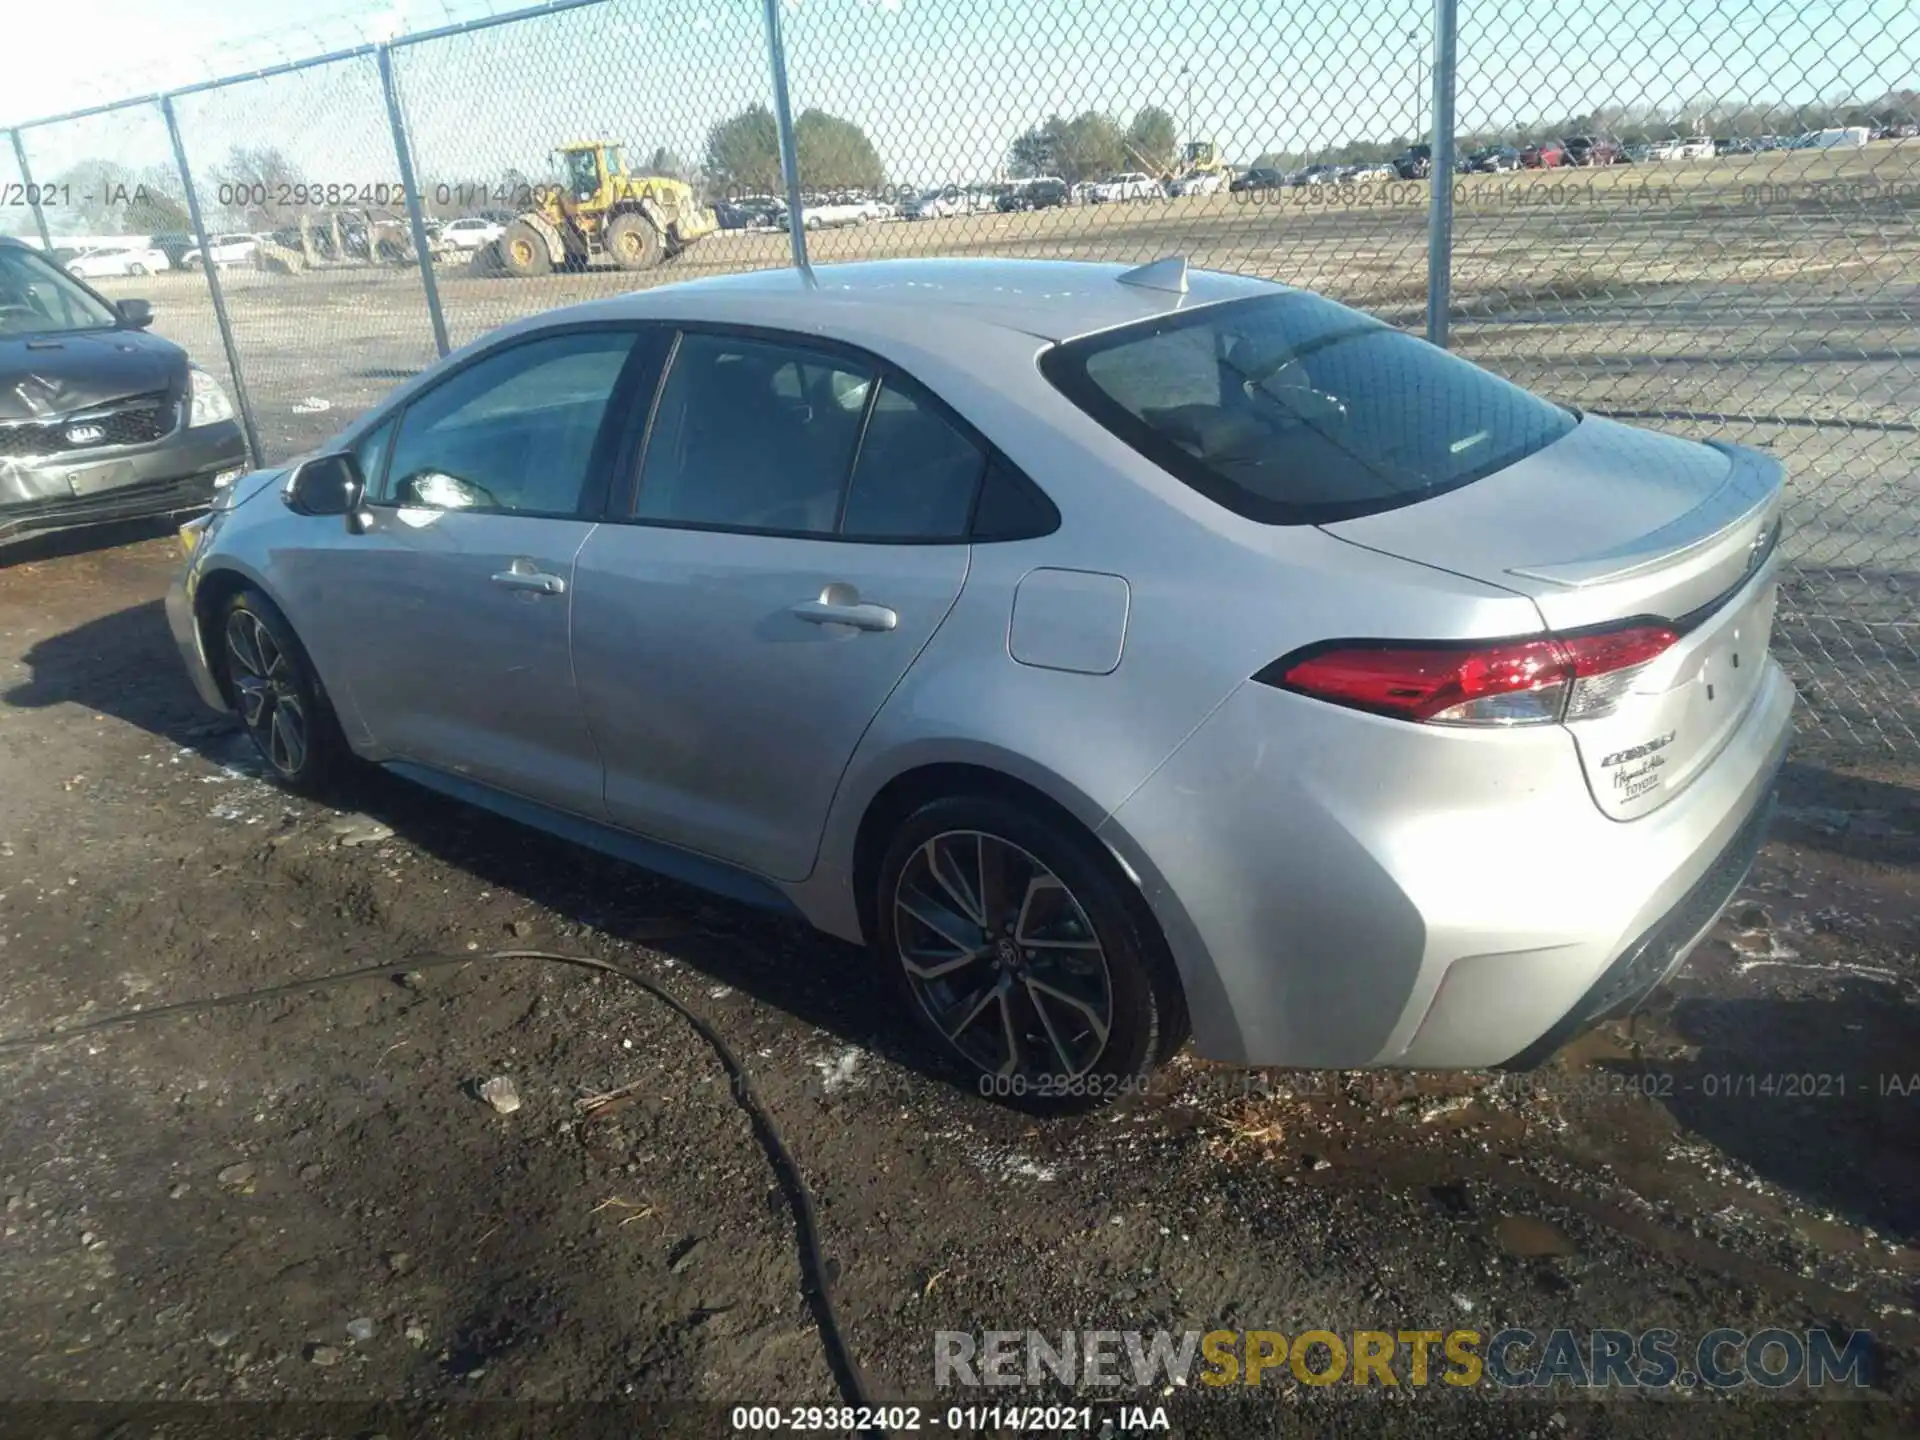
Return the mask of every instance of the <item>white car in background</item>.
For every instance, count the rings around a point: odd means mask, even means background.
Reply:
[[[1092,188],[1090,198],[1097,203],[1115,203],[1158,198],[1163,193],[1158,183],[1144,172],[1125,172],[1110,176]]]
[[[1869,143],[1872,135],[1870,128],[1865,126],[1839,127],[1807,132],[1792,141],[1792,149],[1806,149],[1859,148]]]
[[[85,249],[66,264],[65,268],[70,275],[83,280],[114,277],[141,276],[172,268],[165,252],[146,243],[134,241],[123,245],[99,246]]]
[[[462,250],[477,250],[500,239],[504,233],[504,227],[497,222],[479,217],[467,217],[448,222],[441,228],[440,239],[446,247]]]
[[[1202,196],[1217,193],[1226,182],[1226,176],[1216,171],[1198,173],[1182,177],[1172,182],[1171,189],[1175,196]]]
[[[803,200],[803,229],[812,230],[862,224],[881,217],[874,201],[862,199],[822,199],[818,200]],[[775,221],[778,228],[784,231],[790,228],[790,217],[784,213]]]
[[[958,189],[948,188],[927,192],[903,208],[908,219],[922,220],[952,218],[969,214],[973,208],[967,195]]]
[[[1665,161],[1713,158],[1714,152],[1713,141],[1709,138],[1693,138],[1687,139],[1675,138],[1655,143],[1651,148],[1648,157],[1650,161]]]
[[[234,232],[216,235],[209,245],[212,262],[216,267],[244,264],[252,261],[258,253],[259,237],[248,233]],[[203,263],[202,251],[198,248],[187,250],[182,258],[181,269],[199,268]]]

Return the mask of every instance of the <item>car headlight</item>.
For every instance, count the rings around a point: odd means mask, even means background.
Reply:
[[[197,365],[191,365],[189,381],[189,428],[197,428],[232,419],[236,413],[224,390],[210,374]]]

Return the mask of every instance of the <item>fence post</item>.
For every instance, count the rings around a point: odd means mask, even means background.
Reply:
[[[447,329],[438,291],[432,256],[428,247],[420,196],[393,66],[391,45],[383,44],[378,49],[378,65],[407,208],[411,235],[421,276],[438,355],[444,358],[450,351]]]
[[[1447,347],[1450,298],[1454,176],[1457,0],[1435,0],[1435,17],[1430,178],[1431,191],[1429,224],[1427,340],[1443,348]]]
[[[183,187],[189,217],[201,255],[201,266],[207,280],[211,301],[228,363],[252,466],[261,467],[266,464],[255,422],[254,410],[227,310],[210,239],[202,214],[171,95],[162,94],[159,101]]]
[[[810,285],[813,280],[807,253],[796,142],[787,83],[786,62],[779,9],[780,0],[762,0],[769,51],[781,161],[787,195],[790,242],[794,264]]]
[[[38,191],[31,174],[21,132],[18,128],[11,130],[12,144],[24,192],[28,200],[43,247],[49,254],[53,248]]]

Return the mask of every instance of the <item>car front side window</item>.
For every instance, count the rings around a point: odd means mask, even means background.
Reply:
[[[628,331],[583,331],[552,336],[519,344],[474,363],[411,403],[402,416],[377,501],[406,507],[572,516],[581,512],[594,451],[608,404],[636,338]]]

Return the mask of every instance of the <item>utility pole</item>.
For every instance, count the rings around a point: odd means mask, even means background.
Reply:
[[[1424,138],[1425,80],[1424,53],[1431,37],[1425,36],[1417,29],[1410,29],[1406,36],[1414,55],[1415,75],[1415,121],[1413,139],[1416,144]]]
[[[1185,81],[1185,109],[1186,141],[1189,146],[1197,140],[1193,128],[1193,106],[1192,99],[1193,73],[1190,63],[1183,62],[1179,77]]]

